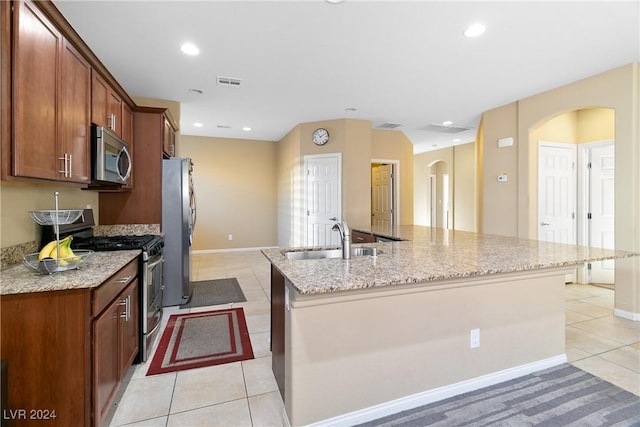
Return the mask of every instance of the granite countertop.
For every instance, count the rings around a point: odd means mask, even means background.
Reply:
[[[640,254],[623,251],[567,245],[540,241],[418,226],[398,226],[393,228],[361,227],[351,229],[404,241],[355,244],[351,247],[366,246],[378,248],[378,257],[363,256],[349,259],[288,260],[282,252],[304,249],[300,248],[283,249],[279,248],[261,250],[269,260],[291,283],[300,294],[309,295],[341,291],[439,281],[560,267],[569,267],[587,262],[636,256]]]
[[[69,270],[48,275],[38,274],[22,264],[15,265],[4,270],[0,274],[0,295],[4,295],[50,291],[93,288],[101,284],[123,267],[140,255],[141,250],[126,250],[122,251],[115,251],[95,252],[88,257],[79,269]]]

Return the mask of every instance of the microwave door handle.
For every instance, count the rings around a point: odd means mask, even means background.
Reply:
[[[121,174],[118,168],[116,168],[117,172],[119,176],[122,180],[124,182],[130,175],[131,170],[132,166],[131,157],[126,147],[122,147],[120,151],[116,160],[116,164],[119,164],[120,159],[123,154],[127,156],[128,162],[127,161],[128,166],[127,170],[124,176]]]

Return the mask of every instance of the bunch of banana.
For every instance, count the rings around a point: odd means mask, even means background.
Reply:
[[[69,236],[60,241],[54,240],[46,244],[39,253],[38,257],[39,261],[48,258],[53,259],[58,259],[58,263],[61,265],[66,265],[69,261],[76,262],[81,259],[75,255],[70,247],[73,237]]]

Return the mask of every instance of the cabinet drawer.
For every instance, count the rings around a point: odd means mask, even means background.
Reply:
[[[97,315],[105,309],[109,303],[115,299],[126,287],[130,283],[135,279],[138,273],[138,260],[136,259],[124,267],[93,291],[92,313],[93,317]]]
[[[352,241],[354,243],[375,243],[377,240],[375,235],[369,234],[353,230],[351,231]]]

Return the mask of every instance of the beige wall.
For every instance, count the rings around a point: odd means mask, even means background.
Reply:
[[[98,192],[60,186],[51,186],[31,184],[0,182],[0,219],[1,223],[0,232],[0,247],[4,248],[10,246],[39,240],[40,227],[30,217],[28,212],[32,210],[47,209],[55,209],[54,191],[59,191],[59,209],[85,209],[88,205],[93,208],[95,221],[98,222]]]
[[[413,215],[411,202],[413,168],[410,142],[399,132],[392,135],[372,129],[370,121],[350,119],[339,119],[299,124],[278,143],[278,245],[285,247],[304,245],[306,221],[304,198],[304,157],[310,155],[340,153],[342,161],[342,216],[352,226],[365,226],[371,223],[371,180],[370,176],[371,160],[383,157],[388,160],[398,160],[400,169],[401,221],[406,224],[411,224]],[[330,141],[324,146],[316,146],[312,141],[312,132],[319,127],[327,129],[330,134]]]
[[[564,128],[563,132],[572,134],[575,142],[585,142],[586,138],[607,139],[611,132],[610,125],[589,126],[584,123],[590,115],[605,116],[612,112],[590,110],[605,108],[613,110],[615,114],[614,130],[616,153],[616,182],[615,207],[616,249],[635,251],[640,251],[640,179],[639,96],[640,78],[637,62],[551,90],[487,112],[483,115],[482,126],[483,149],[481,155],[484,171],[482,177],[483,210],[480,214],[482,229],[484,233],[510,235],[530,238],[536,236],[537,181],[536,142],[530,134],[542,124],[558,115],[579,110],[589,110],[576,114],[575,129]],[[616,312],[621,313],[630,313],[640,319],[640,259],[636,257],[616,261]],[[497,149],[496,140],[505,136],[515,136],[515,146],[508,149]],[[495,180],[495,175],[502,170],[509,172],[509,185],[498,184]]]
[[[518,159],[517,118],[518,108],[517,103],[513,103],[484,113],[482,129],[483,137],[483,161],[481,178],[484,210],[482,216],[481,231],[486,234],[513,236],[517,235],[518,227],[518,217],[517,213],[518,203]],[[498,140],[507,137],[514,137],[514,146],[498,148]],[[509,180],[505,183],[498,182],[497,175],[506,173]]]
[[[443,224],[442,213],[439,205],[437,212],[438,219],[437,224],[432,225],[430,215],[430,175],[434,174],[441,177],[444,172],[448,173],[450,177],[449,199],[450,207],[450,228],[467,231],[476,231],[477,227],[476,200],[476,144],[470,143],[414,155],[414,223],[418,225],[435,226]],[[437,183],[441,183],[442,179],[437,179]],[[436,199],[442,199],[441,193]]]
[[[248,140],[200,137],[182,135],[180,156],[192,158],[194,163],[193,175],[196,194],[197,210],[197,221],[194,235],[193,250],[214,250],[221,249],[276,246],[277,240],[277,222],[276,181],[277,147],[276,142]],[[233,234],[233,240],[228,240],[228,234]]]
[[[476,157],[476,148],[474,143],[458,145],[453,147],[454,151],[453,180],[453,203],[454,209],[453,213],[454,217],[453,228],[457,230],[470,231],[475,232],[477,229],[476,198],[476,175],[475,171]]]
[[[578,129],[577,142],[582,143],[615,139],[615,110],[608,108],[593,108],[578,111],[576,120]]]
[[[277,157],[277,177],[278,245],[282,247],[290,247],[299,245],[304,241],[305,231],[305,205],[299,201],[304,197],[303,164],[302,157],[300,153],[300,127],[295,127],[283,139],[278,142]]]

